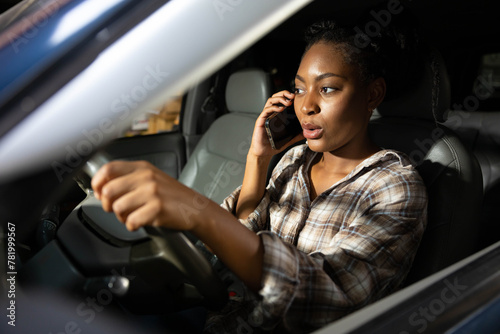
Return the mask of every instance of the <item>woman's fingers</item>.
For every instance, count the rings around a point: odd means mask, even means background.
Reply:
[[[278,92],[272,95],[273,98],[278,97],[282,97],[289,100],[294,98],[294,96],[295,94],[288,91],[288,90],[285,90]]]
[[[163,207],[161,202],[157,197],[147,202],[128,213],[126,218],[124,222],[128,230],[132,231],[136,230],[141,227],[148,225],[155,226],[161,226],[160,220],[159,218],[161,215]]]
[[[104,210],[118,212],[119,219],[123,221],[126,220],[122,216],[126,213],[123,207],[135,205],[129,200],[135,196],[139,199],[146,196],[145,190],[149,187],[156,187],[156,169],[147,162],[135,162],[115,161],[103,166],[96,174],[92,180],[92,184],[96,197],[100,199]]]
[[[265,119],[266,119],[272,114],[276,112],[281,112],[287,107],[293,105],[293,99],[295,95],[287,91],[283,91],[276,93],[268,99],[260,116],[260,120],[258,121],[257,126],[262,127],[264,126]]]
[[[295,94],[289,92],[289,91],[284,90],[276,93],[267,100],[262,112],[256,121],[252,138],[252,142],[250,150],[255,156],[268,156],[276,154],[276,151],[272,149],[271,145],[267,136],[267,132],[265,128],[266,121],[274,112],[282,112],[287,107],[292,105]]]
[[[195,201],[200,195],[177,181],[147,162],[133,162],[117,161],[104,166],[97,172],[92,182],[96,193],[98,193],[104,210],[109,212],[113,211],[119,220],[125,224],[129,230],[134,230],[145,225],[162,226],[181,230],[193,228],[195,221],[191,220],[186,221],[182,215],[182,208],[188,208],[192,214],[193,203],[198,204],[199,201]]]
[[[277,93],[276,93],[271,97],[269,98],[267,102],[266,107],[270,107],[274,106],[281,107],[282,110],[284,105],[284,107],[290,106],[293,102],[294,94],[287,91],[282,91]]]
[[[123,176],[128,174],[132,172],[137,168],[136,163],[132,162],[117,161],[113,161],[108,163],[101,167],[91,180],[91,184],[94,191],[95,196],[99,199],[101,199],[103,188],[106,185],[111,181],[115,179]]]
[[[111,205],[112,206],[112,210],[120,221],[124,223],[127,221],[128,217],[131,213],[144,205],[149,200],[141,187],[135,189],[124,193],[113,201]]]

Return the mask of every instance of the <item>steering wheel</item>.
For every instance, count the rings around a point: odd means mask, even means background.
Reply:
[[[82,189],[86,190],[88,195],[79,208],[79,213],[72,217],[78,216],[78,222],[74,221],[68,225],[77,224],[80,232],[76,232],[75,227],[69,232],[70,227],[65,228],[66,222],[60,226],[61,234],[67,236],[77,234],[82,235],[82,225],[88,226],[103,239],[112,244],[118,245],[123,242],[132,244],[129,260],[137,272],[144,276],[144,280],[159,284],[170,281],[177,286],[182,286],[177,293],[177,298],[190,298],[197,293],[189,289],[193,285],[203,300],[203,305],[213,309],[220,309],[227,301],[228,297],[227,288],[212,266],[201,252],[183,232],[150,226],[144,227],[134,232],[129,232],[113,213],[105,212],[99,202],[92,194],[90,186],[90,180],[100,167],[112,159],[100,152],[90,159],[85,165],[75,179]],[[82,246],[77,246],[78,241],[72,237],[72,242],[66,242],[66,247],[75,249],[74,254],[79,253],[76,249]],[[77,256],[83,260],[90,255],[82,254]],[[99,253],[108,252],[101,249]],[[82,220],[86,224],[81,224]]]
[[[178,271],[191,283],[195,286],[199,293],[203,296],[205,305],[213,309],[220,309],[227,301],[228,297],[227,288],[208,261],[185,235],[181,232],[163,229],[150,226],[146,226],[145,229],[148,235],[156,244],[160,249],[164,250],[163,257],[168,261],[173,264]]]

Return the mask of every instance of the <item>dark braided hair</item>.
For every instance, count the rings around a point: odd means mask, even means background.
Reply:
[[[384,77],[387,87],[386,100],[399,96],[417,82],[422,71],[423,49],[415,19],[410,13],[405,13],[405,9],[398,14],[392,15],[389,23],[384,26],[377,22],[373,16],[374,8],[361,17],[354,25],[342,26],[333,21],[323,20],[311,25],[306,31],[305,38],[306,44],[305,53],[315,44],[321,42],[332,43],[341,51],[345,62],[358,67],[360,77],[363,82],[368,83],[379,77]],[[373,27],[378,28],[374,32]]]

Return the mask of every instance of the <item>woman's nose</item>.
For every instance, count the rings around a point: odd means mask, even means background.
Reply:
[[[300,110],[303,114],[308,115],[315,114],[320,112],[320,109],[315,96],[313,95],[315,94],[306,94],[306,96],[304,96]]]

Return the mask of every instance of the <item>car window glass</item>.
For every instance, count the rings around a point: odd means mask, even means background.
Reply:
[[[129,137],[140,135],[149,135],[174,131],[178,131],[180,115],[182,109],[183,99],[183,95],[178,95],[166,102],[138,116],[133,119],[129,128],[125,132],[122,136]]]

